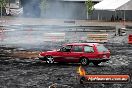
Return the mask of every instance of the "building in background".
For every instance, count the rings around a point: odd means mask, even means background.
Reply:
[[[16,6],[21,7],[22,5],[23,9],[23,16],[28,17],[40,17],[50,19],[76,19],[83,20],[87,19],[87,16],[85,2],[87,0],[46,0],[46,8],[42,10],[40,7],[41,0],[11,0],[12,3],[15,3],[15,6],[11,5],[10,6],[14,8]],[[112,16],[114,16],[115,19],[118,15],[118,18],[123,18],[123,13],[122,11],[118,11],[114,12],[116,11],[99,10],[94,10],[93,14],[91,15],[90,15],[89,19],[92,20],[103,20],[110,21]],[[132,20],[132,12],[131,10],[127,10],[126,13],[126,20]],[[96,4],[104,0],[92,0],[94,4]],[[22,12],[21,10],[20,12]]]
[[[85,1],[88,1],[86,0],[46,0],[48,1],[47,8],[45,10],[41,15],[43,17],[47,18],[51,18],[55,19],[53,18],[66,19],[87,19],[87,14],[86,10]],[[94,5],[95,4],[101,1],[102,0],[93,0]]]
[[[98,12],[98,16],[99,20],[100,18],[104,20],[105,19],[106,20],[110,19],[108,18],[111,17],[111,21],[127,20],[131,20],[132,19],[131,14],[132,16],[132,0],[104,0],[100,2],[95,5],[94,4],[95,11],[99,10]],[[95,15],[95,14],[96,13],[92,14]],[[107,18],[104,18],[105,17]]]
[[[16,15],[14,16],[22,15],[23,11],[20,0],[8,0],[8,2],[6,6],[6,14],[10,16],[11,15]]]
[[[41,10],[40,9],[40,0],[20,0],[21,4],[23,8],[23,16],[28,17],[40,17]]]
[[[23,5],[23,13],[25,17],[41,17],[53,19],[86,19],[86,14],[85,1],[87,0],[46,0],[46,8],[43,12],[40,7],[41,0],[20,0],[21,2],[22,7]],[[102,0],[93,0],[94,3],[97,3]]]
[[[12,9],[16,9],[20,8],[20,0],[8,0],[7,7]]]

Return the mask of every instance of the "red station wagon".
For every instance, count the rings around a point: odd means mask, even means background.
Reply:
[[[67,44],[62,47],[62,48],[58,50],[52,51],[43,52],[39,54],[39,59],[47,62],[48,63],[60,62],[75,63],[81,63],[83,65],[88,65],[91,61],[94,65],[98,65],[99,63],[108,61],[110,56],[110,53],[108,49],[104,47],[104,45],[96,43],[70,43],[72,44]]]

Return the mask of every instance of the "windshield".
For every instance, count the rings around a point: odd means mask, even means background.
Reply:
[[[97,50],[100,52],[107,52],[109,50],[106,48],[102,45],[97,45]]]

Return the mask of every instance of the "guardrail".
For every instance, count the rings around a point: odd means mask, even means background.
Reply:
[[[132,44],[132,35],[131,33],[128,37],[128,43],[131,44]]]

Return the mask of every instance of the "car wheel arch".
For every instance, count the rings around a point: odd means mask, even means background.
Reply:
[[[52,55],[48,54],[47,54],[43,57],[51,56],[54,57]]]
[[[84,66],[89,64],[89,59],[86,57],[81,57],[79,61],[81,64],[81,65],[85,65]]]
[[[54,59],[52,55],[46,55],[45,58],[47,63],[54,63]],[[51,58],[48,58],[49,57]]]
[[[49,56],[53,57],[54,56],[48,54],[46,55],[45,56],[45,57]]]
[[[81,57],[80,57],[79,61],[81,61],[81,59],[86,58],[89,62],[89,59],[87,57],[83,56]]]

